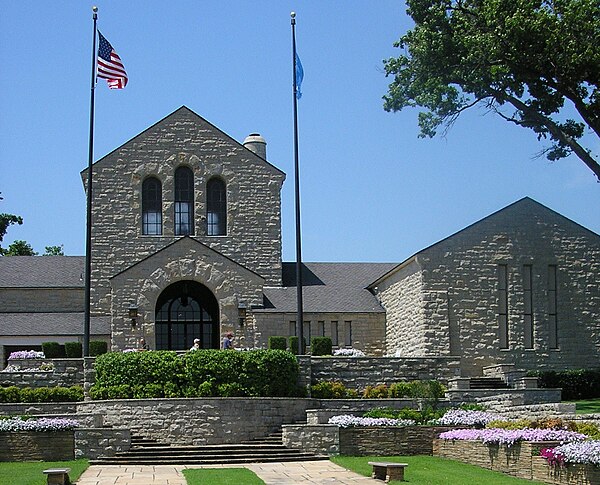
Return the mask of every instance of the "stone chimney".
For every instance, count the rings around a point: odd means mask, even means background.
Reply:
[[[243,145],[250,150],[260,157],[266,160],[266,142],[264,138],[260,134],[256,133],[252,133],[244,139]]]

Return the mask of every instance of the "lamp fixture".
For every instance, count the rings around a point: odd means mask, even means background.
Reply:
[[[138,314],[138,306],[133,303],[131,303],[128,308],[128,316],[131,320],[131,323],[132,327],[135,327],[137,322]]]

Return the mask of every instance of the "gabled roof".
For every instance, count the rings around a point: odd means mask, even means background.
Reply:
[[[134,263],[128,267],[112,276],[110,279],[114,279],[146,261],[151,259],[160,253],[167,251],[177,245],[183,244],[189,241],[203,248],[204,250],[218,258],[222,258],[227,260],[245,272],[252,274],[253,276],[264,280],[264,277],[227,256],[212,248],[195,238],[190,236],[184,236],[170,243],[164,247],[153,253]]]
[[[455,237],[502,215],[506,215],[512,211],[519,211],[532,210],[542,215],[548,215],[552,217],[558,217],[568,224],[572,224],[592,236],[600,239],[600,235],[579,224],[542,204],[529,197],[523,197],[523,198],[485,217],[441,240],[419,251],[400,263],[368,285],[369,289],[377,286],[380,282],[399,270],[417,258],[418,256]]]
[[[303,308],[304,312],[323,313],[385,313],[375,296],[366,287],[369,283],[395,266],[395,263],[303,263]],[[295,263],[283,263],[282,271],[283,281],[283,287],[270,287],[264,288],[265,301],[265,308],[254,310],[261,312],[277,312],[294,313],[297,309],[296,271]]]
[[[139,138],[156,127],[166,122],[171,118],[183,114],[187,114],[197,118],[198,122],[206,125],[228,139],[232,143],[246,150],[248,156],[254,157],[281,174],[285,177],[285,173],[274,165],[256,154],[247,148],[242,144],[214,125],[184,105],[182,106],[144,130],[135,136],[96,161],[94,165],[101,163],[104,160],[127,145],[134,142]],[[82,175],[87,173],[87,167],[80,172]]]
[[[0,256],[0,288],[84,288],[83,274],[86,258],[78,256]]]

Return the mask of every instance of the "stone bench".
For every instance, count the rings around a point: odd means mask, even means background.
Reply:
[[[388,482],[391,480],[395,480],[404,481],[404,469],[409,465],[405,463],[385,462],[368,462],[369,465],[372,465],[373,469],[372,478],[382,480]]]
[[[57,468],[53,469],[49,469],[43,470],[43,473],[47,475],[47,485],[71,485],[70,479],[68,475],[71,469],[69,468]]]

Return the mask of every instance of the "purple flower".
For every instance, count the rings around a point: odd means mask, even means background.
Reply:
[[[535,429],[527,428],[514,430],[510,430],[494,428],[486,429],[461,429],[448,431],[440,434],[440,439],[453,440],[472,440],[481,441],[487,444],[501,444],[510,446],[519,441],[557,441],[564,443],[574,441],[581,441],[585,439],[587,435],[565,430],[541,429]]]
[[[19,417],[14,417],[12,418],[0,420],[0,432],[30,431],[45,432],[70,430],[80,425],[77,420],[62,418],[23,419]]]
[[[561,456],[565,463],[572,463],[589,464],[597,466],[600,466],[600,440],[591,440],[589,441],[582,441],[563,444],[553,449],[553,453],[558,456]]]
[[[454,409],[446,412],[442,417],[435,421],[435,424],[446,426],[478,426],[482,427],[492,421],[499,420],[503,420],[500,416],[481,411]]]
[[[19,351],[13,352],[9,355],[8,360],[19,359],[42,359],[46,357],[43,352],[34,351],[33,349],[29,351]]]
[[[374,418],[360,417],[348,415],[338,415],[330,418],[328,422],[329,424],[333,424],[343,428],[365,426],[391,426],[395,427],[402,426],[410,426],[415,424],[414,420],[383,418]]]

